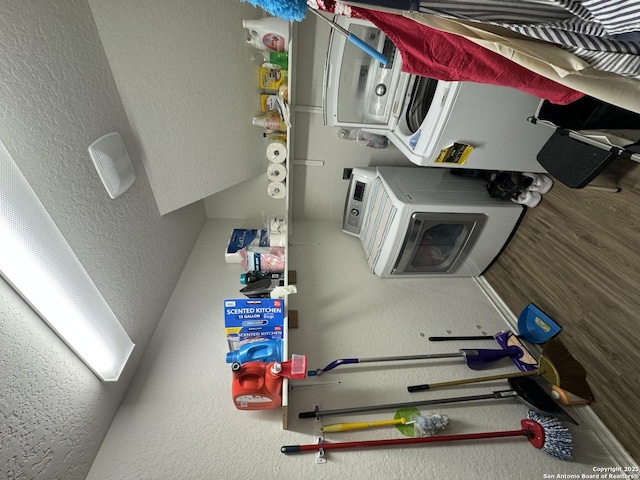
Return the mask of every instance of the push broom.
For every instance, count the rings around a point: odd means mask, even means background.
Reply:
[[[435,383],[409,386],[407,391],[415,392],[465,384],[536,375],[540,375],[552,384],[589,401],[593,401],[593,395],[586,379],[586,372],[584,368],[557,339],[549,339],[544,346],[538,362],[538,367],[533,370],[507,374],[503,374]]]
[[[344,442],[281,446],[281,453],[288,454],[324,450],[370,448],[442,442],[448,442],[522,436],[526,437],[533,446],[552,456],[569,461],[572,457],[572,438],[569,430],[556,419],[543,416],[529,410],[527,418],[521,421],[521,430],[499,431],[435,436],[431,437],[420,437]]]

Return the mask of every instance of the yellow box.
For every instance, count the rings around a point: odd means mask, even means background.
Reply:
[[[278,96],[274,94],[261,94],[260,96],[261,112],[274,111],[278,111]]]
[[[287,71],[279,69],[273,68],[264,67],[260,66],[259,69],[259,88],[266,90],[272,90],[277,91],[282,84],[287,82],[288,78]]]

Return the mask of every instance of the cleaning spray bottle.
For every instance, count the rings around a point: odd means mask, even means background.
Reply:
[[[271,50],[281,52],[287,51],[289,39],[289,26],[288,22],[282,19],[274,17],[265,17],[254,20],[243,20],[242,23],[244,28],[248,30],[247,42],[255,48]]]

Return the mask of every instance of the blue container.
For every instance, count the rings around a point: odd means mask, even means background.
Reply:
[[[238,350],[226,353],[226,363],[236,363],[243,364],[249,362],[260,361],[268,363],[271,362],[278,362],[282,361],[281,356],[281,340],[273,339],[251,342],[243,344]]]

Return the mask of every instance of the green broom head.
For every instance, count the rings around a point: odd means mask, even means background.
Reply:
[[[302,21],[305,16],[307,8],[306,0],[243,0],[255,6],[259,6],[273,16],[289,21]]]
[[[552,384],[589,401],[593,401],[593,394],[586,380],[587,373],[583,366],[577,361],[560,341],[554,338],[547,341],[544,346],[540,357],[538,370],[543,377]]]
[[[544,416],[529,410],[527,418],[521,421],[521,425],[527,436],[530,443],[537,448],[550,455],[563,460],[572,460],[572,437],[568,429],[560,423],[559,419]]]

